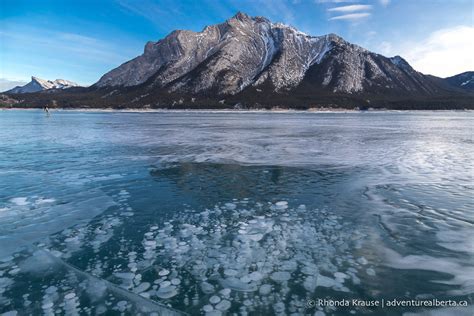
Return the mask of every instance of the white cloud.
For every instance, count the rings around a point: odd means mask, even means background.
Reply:
[[[343,15],[332,17],[328,20],[347,20],[354,21],[362,19],[370,16],[371,14],[367,12],[362,12],[364,13],[355,13]]]
[[[474,43],[472,40],[474,37],[474,26],[456,26],[456,27],[441,29],[432,33],[424,40],[411,45],[405,45],[399,53],[403,57],[417,70],[423,73],[444,77],[451,76],[466,71],[474,71]]]
[[[370,10],[372,7],[372,5],[368,5],[357,4],[353,5],[350,5],[338,7],[331,8],[326,11],[333,12],[338,12],[343,13],[359,11],[363,11]]]

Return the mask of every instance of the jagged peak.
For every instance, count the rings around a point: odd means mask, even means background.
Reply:
[[[407,61],[400,56],[398,55],[395,56],[390,58],[390,61],[395,65],[399,67],[411,67]]]
[[[247,14],[241,11],[239,11],[230,19],[235,19],[239,20],[243,22],[245,21],[252,20],[252,18]]]

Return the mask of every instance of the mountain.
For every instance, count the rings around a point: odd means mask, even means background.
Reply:
[[[263,17],[252,17],[240,12],[222,23],[205,27],[201,32],[177,30],[157,42],[147,42],[143,54],[104,74],[97,83],[87,88],[69,89],[49,95],[45,93],[22,95],[23,104],[34,107],[49,104],[66,107],[164,108],[272,108],[276,107],[304,109],[318,107],[418,109],[474,108],[473,93],[466,89],[461,89],[441,78],[425,75],[415,70],[400,56],[386,57],[350,43],[335,34],[312,36],[305,34],[290,26],[273,22]]]
[[[278,23],[273,23],[262,17],[252,18],[241,12],[224,23],[207,27],[202,32],[182,31],[175,31],[162,40],[147,43],[143,54],[107,73],[96,83],[97,87],[137,86],[146,82],[149,86],[161,88],[166,87],[168,91],[195,94],[213,92],[218,95],[234,95],[249,87],[271,85],[274,92],[291,90],[299,85],[306,79],[310,85],[334,92],[355,93],[377,90],[383,92],[403,91],[430,94],[436,92],[436,87],[417,72],[401,57],[388,58],[368,51],[358,46],[351,44],[334,34],[322,36],[309,36],[291,27]]]
[[[467,90],[474,91],[474,71],[469,71],[454,76],[445,78],[444,80],[452,86]]]
[[[23,86],[18,86],[10,90],[6,91],[6,93],[18,94],[19,93],[31,93],[36,92],[53,89],[65,89],[73,87],[78,87],[78,84],[71,81],[66,80],[62,79],[57,79],[53,81],[47,80],[32,76],[31,81],[27,84]]]

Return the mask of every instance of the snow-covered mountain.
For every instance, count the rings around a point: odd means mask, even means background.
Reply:
[[[166,88],[168,92],[195,94],[211,92],[220,95],[234,95],[248,88],[271,85],[274,92],[288,91],[297,87],[307,79],[312,86],[334,92],[355,94],[370,91],[403,91],[429,94],[435,92],[437,88],[420,73],[416,71],[401,57],[388,58],[347,42],[337,35],[309,36],[289,26],[278,23],[273,23],[262,17],[252,17],[240,12],[223,23],[206,27],[200,32],[177,30],[158,42],[148,42],[142,55],[105,74],[94,86],[99,87],[128,87],[143,84],[156,88]]]
[[[62,79],[57,79],[53,81],[49,80],[45,80],[37,77],[32,76],[31,81],[27,84],[23,86],[18,86],[10,90],[6,91],[6,93],[30,93],[53,89],[65,89],[73,87],[78,87],[78,84],[71,81],[66,80]]]

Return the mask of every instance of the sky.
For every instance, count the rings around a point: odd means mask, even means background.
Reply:
[[[157,41],[176,29],[200,31],[207,25],[220,23],[241,11],[253,16],[264,16],[275,22],[283,22],[311,35],[338,34],[348,41],[389,57],[399,55],[405,58],[415,69],[424,73],[444,77],[474,70],[474,0],[235,0],[94,0],[73,1],[69,0],[29,0],[0,0],[0,91],[28,82],[31,76],[52,80],[59,78],[74,81],[82,85],[94,84],[104,73],[141,54],[147,41]]]

